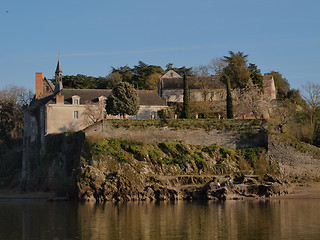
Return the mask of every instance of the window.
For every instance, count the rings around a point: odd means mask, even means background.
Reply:
[[[79,105],[80,103],[80,96],[76,95],[72,96],[72,104],[75,105]]]
[[[173,77],[173,73],[170,73],[171,77]]]
[[[73,118],[75,119],[79,119],[79,115],[78,111],[74,111],[73,114]]]

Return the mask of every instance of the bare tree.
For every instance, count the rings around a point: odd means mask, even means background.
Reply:
[[[263,93],[259,87],[257,85],[253,84],[251,80],[249,80],[245,88],[241,89],[238,89],[234,90],[235,95],[237,102],[238,100],[237,109],[238,115],[242,116],[247,115],[252,116],[256,118],[262,117],[267,118],[269,117],[269,109],[271,105],[271,101],[269,97]]]
[[[104,118],[105,110],[105,104],[100,102],[95,103],[87,102],[85,104],[85,109],[83,113],[82,114],[84,117],[84,123],[87,125],[91,125],[95,123],[96,123]]]
[[[310,108],[310,123],[312,139],[314,138],[314,136],[316,125],[316,111],[320,106],[320,84],[317,84],[309,81],[304,85],[302,86],[303,92],[302,96],[306,101]]]
[[[221,75],[223,71],[223,69],[226,67],[227,63],[222,59],[224,58],[214,58],[210,60],[212,61],[208,64],[208,68],[212,73],[214,75]]]
[[[33,98],[34,95],[32,91],[31,90],[27,91],[24,87],[20,87],[12,85],[8,85],[10,86],[7,86],[1,90],[0,91],[0,100],[4,100],[12,103],[17,104],[21,106],[26,106],[30,103]]]
[[[302,86],[303,92],[302,96],[306,101],[310,107],[311,109],[311,111],[315,111],[317,107],[320,107],[320,84],[317,84],[309,81],[304,85]]]

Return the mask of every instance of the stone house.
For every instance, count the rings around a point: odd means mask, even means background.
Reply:
[[[43,130],[43,134],[66,132],[67,131],[78,131],[104,118],[120,118],[120,116],[107,115],[105,112],[105,101],[110,94],[112,90],[108,89],[62,89],[62,73],[59,60],[58,62],[56,72],[56,87],[52,82],[45,78],[43,78],[43,73],[36,73],[36,88],[35,99],[30,107],[37,106],[40,110],[41,127]],[[139,98],[139,110],[137,114],[133,116],[126,116],[130,119],[144,119],[157,118],[157,111],[167,108],[165,101],[158,95],[156,91],[142,90],[137,90]],[[54,88],[58,89],[56,93]]]
[[[190,101],[209,101],[218,100],[224,96],[222,95],[224,88],[216,76],[212,76],[208,77],[198,78],[187,76],[188,81],[189,95]],[[168,102],[183,102],[183,77],[174,71],[170,70],[162,75],[159,80],[158,87],[158,94]]]
[[[24,126],[23,149],[22,179],[27,179],[26,175],[31,166],[30,165],[35,159],[37,153],[44,154],[44,141],[45,135],[53,133],[60,133],[70,131],[78,131],[83,129],[102,119],[109,118],[120,118],[120,116],[107,115],[105,111],[105,101],[110,94],[112,90],[108,89],[63,89],[62,82],[62,72],[59,60],[58,62],[55,74],[55,84],[46,78],[44,78],[42,73],[35,73],[35,80],[36,91],[34,99],[24,113]],[[143,90],[137,90],[139,98],[139,110],[137,114],[133,116],[127,116],[127,118],[136,119],[153,119],[157,118],[157,111],[167,109],[166,102],[158,95],[157,91]]]
[[[189,95],[190,101],[212,101],[214,102],[225,101],[226,97],[226,91],[225,87],[219,80],[218,76],[203,77],[197,78],[188,76]],[[170,70],[159,78],[158,89],[158,94],[168,102],[183,102],[183,77],[174,71]],[[273,77],[272,75],[265,74],[263,83],[265,96],[269,97],[272,100],[276,99],[276,90]],[[236,96],[236,93],[232,95]]]

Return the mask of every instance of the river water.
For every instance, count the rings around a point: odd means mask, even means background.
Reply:
[[[0,201],[0,239],[55,239],[128,239],[132,240],[141,239],[190,239],[194,240],[201,239],[320,239],[320,200],[283,199],[279,200],[251,200],[218,202],[210,201],[200,202],[182,201],[157,203],[153,202],[109,203],[102,204],[86,203],[82,204],[74,202],[52,202],[29,200]]]

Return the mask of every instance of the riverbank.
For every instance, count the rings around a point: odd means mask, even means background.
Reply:
[[[320,182],[311,182],[307,183],[292,184],[290,188],[288,194],[277,196],[272,197],[269,199],[320,199]],[[18,189],[0,189],[0,200],[50,200],[55,199],[56,196],[54,192],[28,192],[22,191]],[[246,198],[241,199],[245,200]]]
[[[19,189],[0,189],[0,200],[42,200],[46,200],[54,198],[57,195],[53,192],[29,192],[23,191]]]
[[[320,182],[311,182],[307,183],[295,184],[290,188],[290,192],[288,194],[276,197],[274,198],[281,199],[320,199]]]

